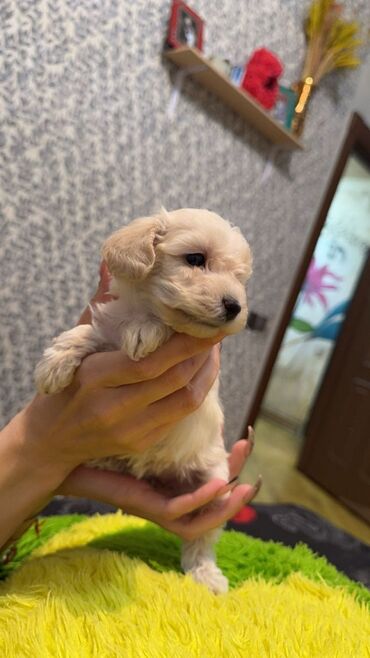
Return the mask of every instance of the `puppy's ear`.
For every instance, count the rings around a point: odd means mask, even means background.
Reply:
[[[161,215],[136,219],[127,226],[119,230],[110,236],[103,245],[102,252],[102,256],[107,265],[109,270],[113,276],[119,277],[123,277],[134,280],[144,279],[148,275],[155,263],[156,253],[155,249],[156,245],[165,234],[167,226],[166,216]]]

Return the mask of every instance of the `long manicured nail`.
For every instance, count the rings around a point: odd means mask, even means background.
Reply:
[[[223,485],[217,493],[216,496],[221,496],[231,491],[238,485],[239,481],[238,476],[237,476],[233,478],[225,485]]]
[[[259,475],[256,482],[253,487],[251,491],[242,499],[245,504],[252,501],[257,495],[261,488],[262,484],[262,477],[263,476]]]
[[[260,490],[262,486],[263,480],[261,473],[258,477],[256,482],[254,486],[254,495],[257,495]]]
[[[250,455],[253,451],[255,444],[255,433],[252,427],[250,425],[248,428],[248,437],[247,439],[248,443],[246,444],[245,451],[245,456],[246,456]]]

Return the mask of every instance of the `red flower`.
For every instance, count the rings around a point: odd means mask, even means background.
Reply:
[[[241,86],[267,109],[271,109],[275,105],[278,94],[278,79],[283,72],[283,68],[279,59],[272,53],[266,49],[262,48],[254,52],[251,58],[247,64],[243,80]]]

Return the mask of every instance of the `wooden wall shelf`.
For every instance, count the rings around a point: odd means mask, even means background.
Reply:
[[[296,137],[283,126],[277,122],[249,95],[241,90],[235,85],[205,57],[198,49],[186,47],[175,49],[169,49],[164,52],[164,56],[179,67],[188,71],[189,75],[220,98],[246,121],[252,125],[271,141],[283,149],[289,150],[302,149],[302,145]]]

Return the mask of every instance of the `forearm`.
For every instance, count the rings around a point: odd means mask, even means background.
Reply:
[[[19,532],[26,520],[32,518],[43,507],[53,494],[54,490],[60,483],[55,472],[50,470],[32,455],[32,451],[25,449],[26,417],[25,411],[21,411],[0,433],[0,548],[5,546],[12,538],[19,534]]]

